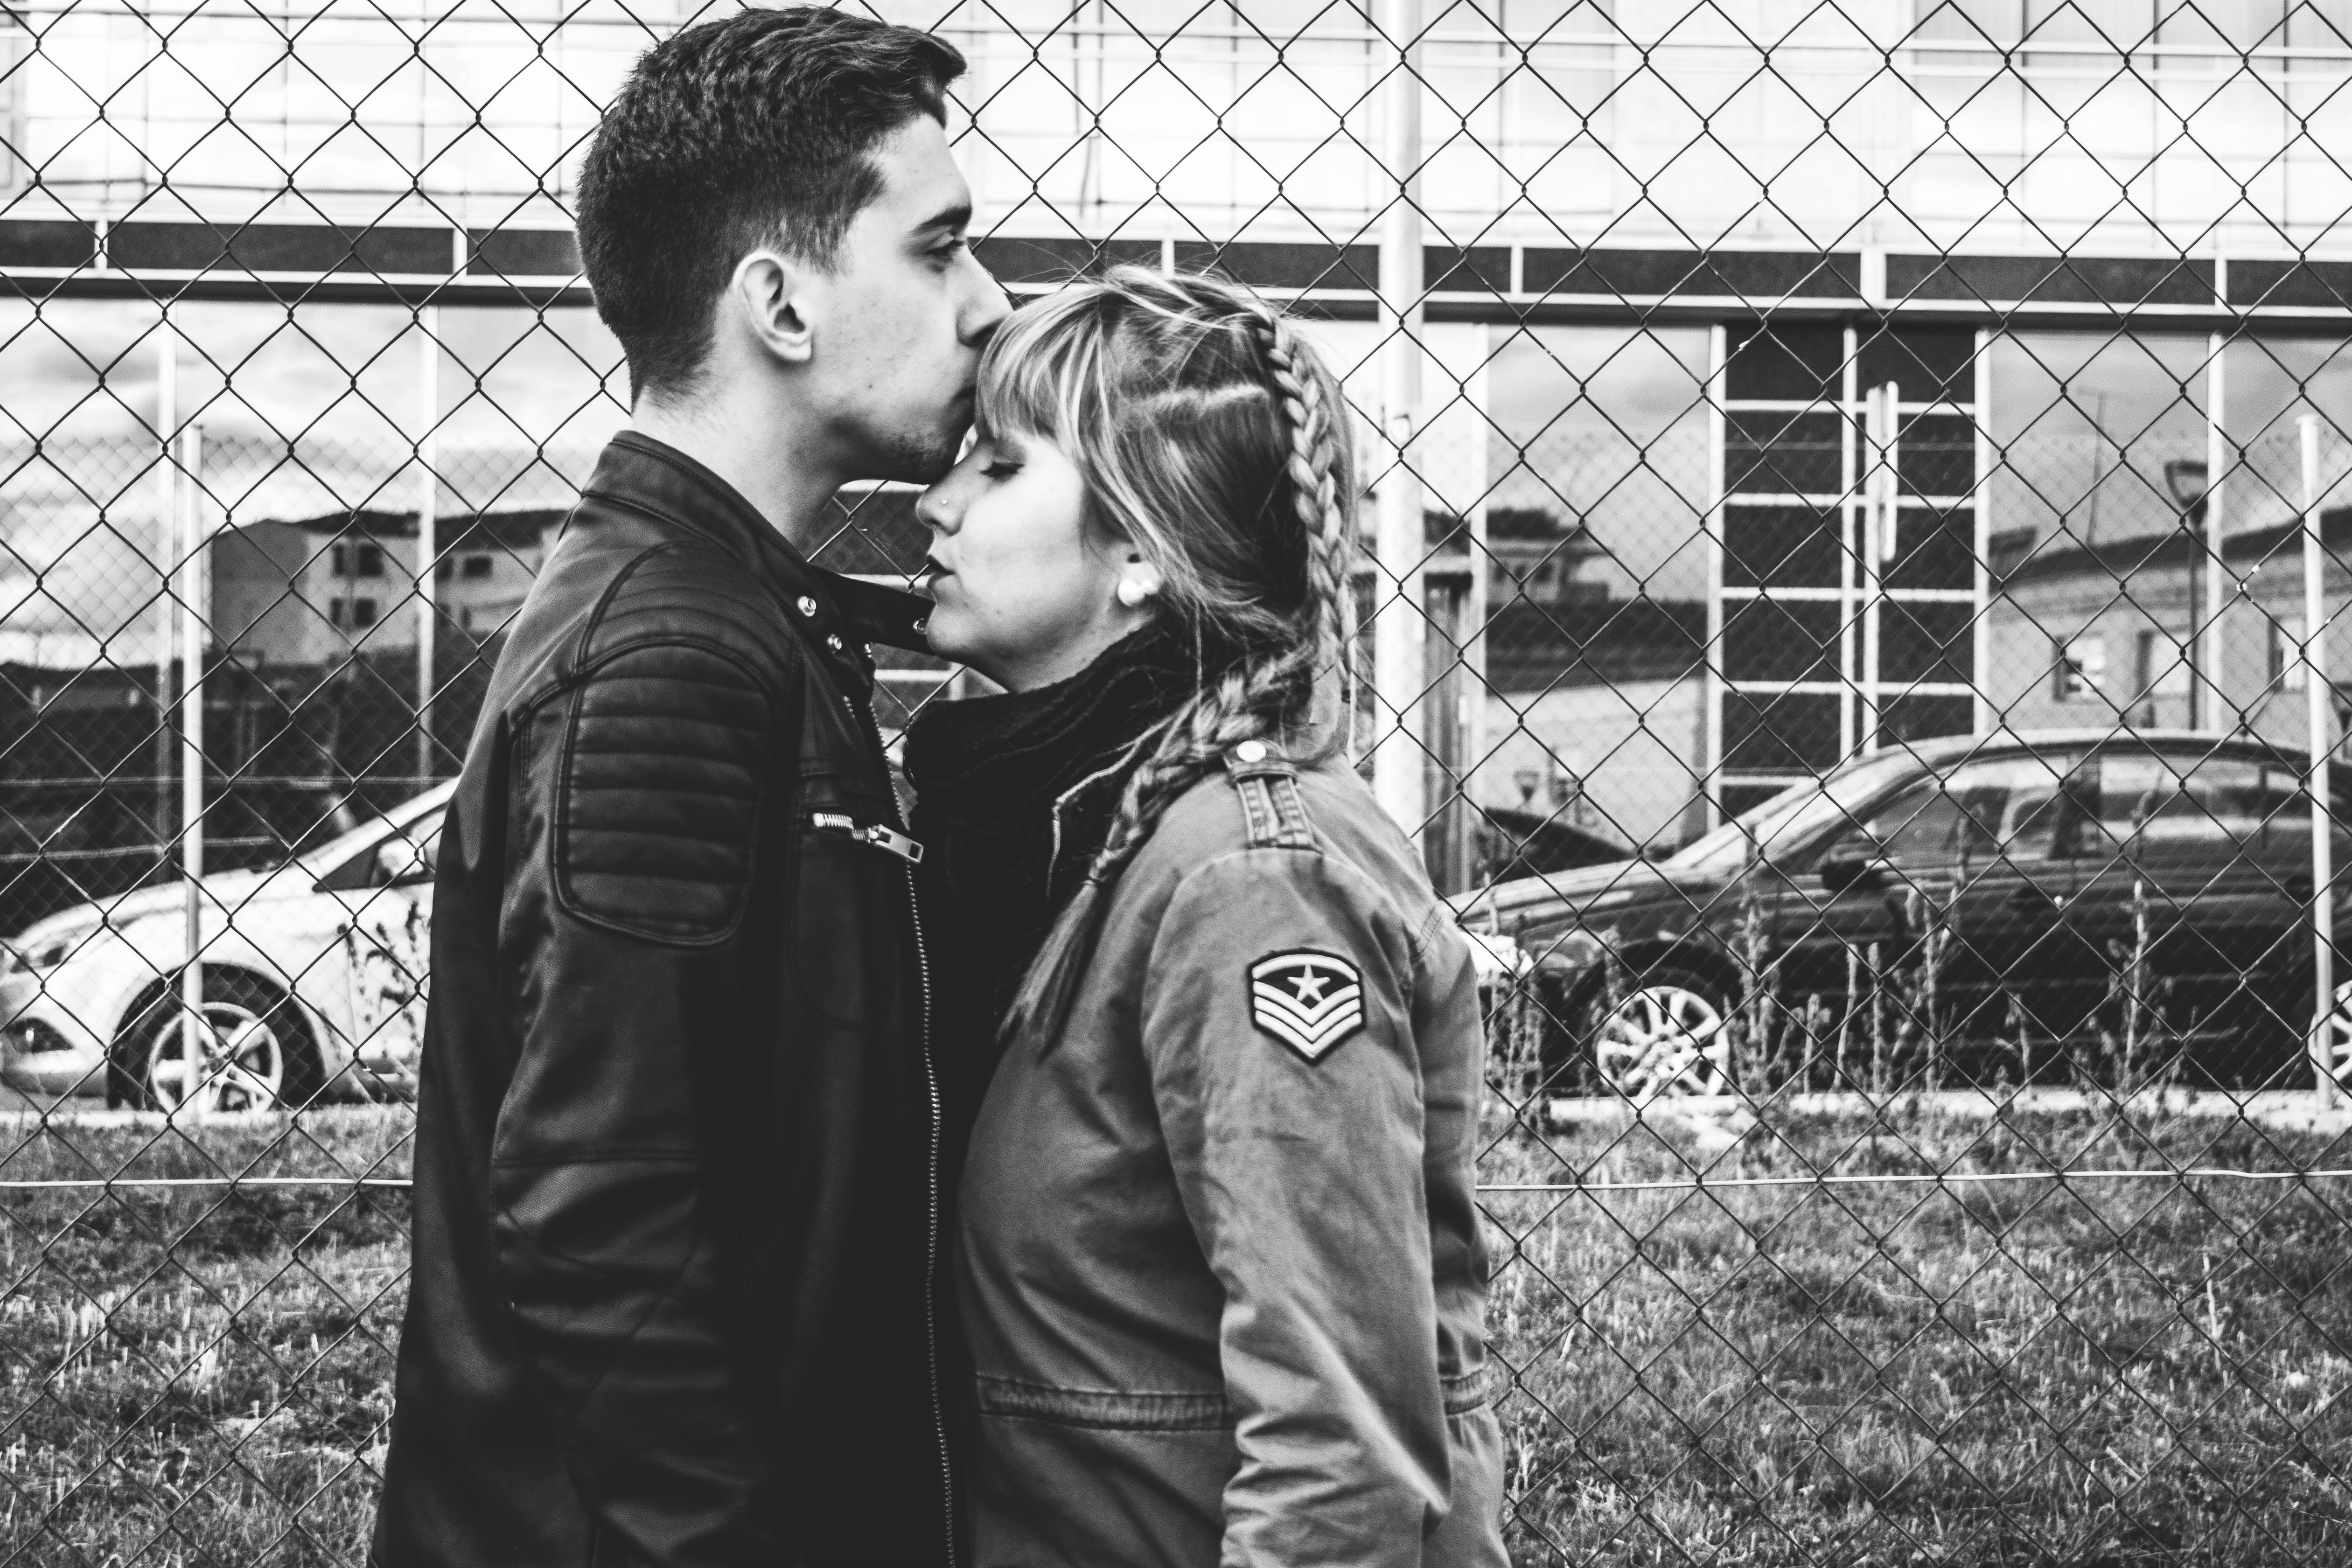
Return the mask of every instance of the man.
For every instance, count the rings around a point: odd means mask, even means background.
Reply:
[[[938,1342],[939,1112],[908,857],[871,711],[868,639],[919,643],[923,601],[835,578],[805,563],[829,497],[849,479],[929,480],[953,461],[980,350],[1006,306],[963,242],[971,201],[943,134],[943,93],[962,58],[929,35],[822,10],[751,11],[687,29],[646,54],[604,119],[582,172],[579,239],[598,309],[626,353],[635,402],[511,628],[439,844],[430,1014],[418,1104],[413,1271],[374,1563],[493,1568],[947,1563],[953,1550]]]

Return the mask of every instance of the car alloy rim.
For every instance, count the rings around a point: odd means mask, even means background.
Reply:
[[[230,1002],[206,1002],[193,1060],[188,1050],[189,1031],[179,1018],[167,1023],[157,1040],[149,1067],[148,1086],[154,1102],[167,1113],[185,1108],[203,1114],[266,1109],[278,1103],[286,1072],[283,1042],[264,1018],[245,1007]]]
[[[2352,979],[2336,987],[2332,1007],[2320,1027],[2320,1037],[2315,1053],[2339,1086],[2352,1090]]]
[[[1680,986],[1664,984],[1643,987],[1625,996],[1604,1019],[1594,1045],[1603,1080],[1627,1096],[1643,1100],[1659,1094],[1694,1094],[1723,1092],[1729,1049],[1721,1013],[1705,995]]]

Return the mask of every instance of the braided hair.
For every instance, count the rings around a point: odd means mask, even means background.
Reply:
[[[1355,541],[1356,457],[1342,392],[1328,365],[1286,316],[1250,290],[1222,279],[1120,267],[1027,307],[996,333],[979,369],[978,412],[982,430],[1013,428],[1056,442],[1085,477],[1088,530],[1135,549],[1161,578],[1154,613],[1173,617],[1203,654],[1195,694],[1146,738],[1103,845],[1046,937],[1003,1024],[1006,1036],[1058,1034],[1090,956],[1109,889],[1177,798],[1222,766],[1225,752],[1246,739],[1276,740],[1292,757],[1317,760],[1339,747],[1350,711],[1350,561]]]

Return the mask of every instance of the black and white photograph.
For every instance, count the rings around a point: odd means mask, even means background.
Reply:
[[[2352,1562],[2352,0],[14,0],[0,6],[0,1568],[2340,1568]]]

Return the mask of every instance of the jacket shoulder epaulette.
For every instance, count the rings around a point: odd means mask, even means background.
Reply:
[[[1241,801],[1249,847],[1315,850],[1318,845],[1300,793],[1296,765],[1263,740],[1248,740],[1227,749],[1223,759],[1226,775]]]

